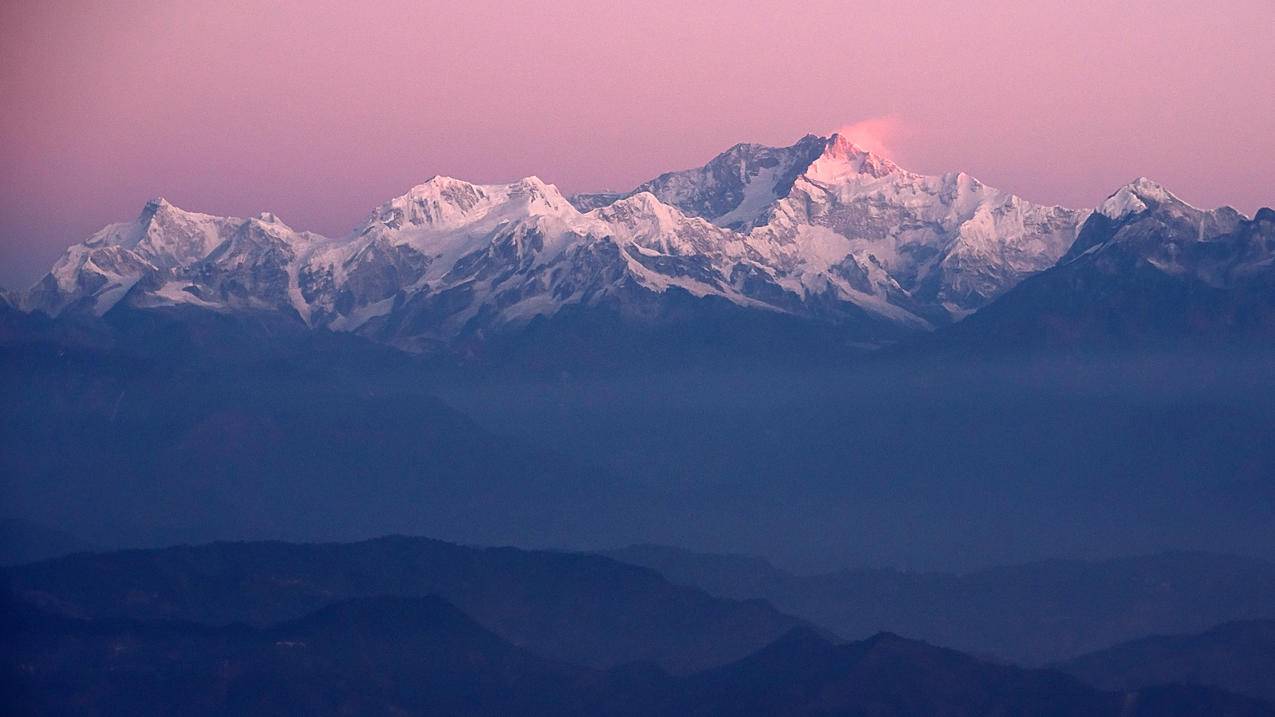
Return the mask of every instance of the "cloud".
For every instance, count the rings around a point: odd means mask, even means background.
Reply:
[[[836,132],[864,150],[889,158],[895,158],[896,144],[903,135],[903,124],[896,115],[886,115],[861,120],[838,128]]]

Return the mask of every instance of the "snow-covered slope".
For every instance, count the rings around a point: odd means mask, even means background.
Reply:
[[[849,240],[848,260],[863,277],[882,273],[881,280],[869,279],[858,288],[901,304],[895,296],[900,289],[927,316],[947,320],[945,313],[958,318],[981,307],[1028,275],[1048,268],[1068,249],[1088,212],[1033,204],[1007,192],[991,188],[962,172],[930,177],[914,174],[861,150],[835,135],[822,156],[797,180],[790,195],[775,206],[769,226],[779,238],[807,231],[806,227],[824,227]]]
[[[738,144],[714,158],[703,167],[666,173],[624,194],[581,194],[573,196],[571,201],[582,210],[597,208],[623,197],[648,192],[664,203],[677,207],[687,214],[707,218],[719,225],[739,229],[747,229],[775,201],[787,194],[796,178],[803,172],[824,152],[828,139],[809,134],[790,147],[778,148],[755,144]]]
[[[53,314],[72,308],[102,315],[143,282],[142,291],[151,302],[209,303],[205,297],[184,291],[187,286],[208,289],[225,280],[226,271],[243,270],[254,245],[264,241],[267,234],[278,243],[283,254],[296,255],[293,247],[305,241],[305,237],[280,224],[277,229],[261,230],[262,220],[219,217],[184,211],[159,198],[148,203],[134,222],[108,225],[82,244],[72,246],[28,295],[24,305]],[[260,281],[250,281],[233,292],[248,302],[259,301]]]
[[[646,306],[670,296],[717,297],[743,308],[833,323],[850,321],[869,335],[871,326],[891,327],[889,332],[926,330],[971,313],[1030,274],[1052,265],[1067,251],[1088,212],[1036,205],[957,173],[934,177],[909,172],[834,135],[825,139],[811,135],[786,148],[739,144],[700,168],[662,175],[626,194],[564,196],[534,176],[510,184],[480,185],[438,176],[377,207],[352,233],[336,239],[295,231],[268,213],[249,219],[223,218],[183,211],[162,200],[151,201],[135,222],[112,225],[72,248],[25,297],[24,307],[48,312],[89,311],[100,315],[121,303],[137,309],[186,303],[218,311],[259,310],[289,312],[312,326],[355,332],[417,351],[510,329],[568,306]]]
[[[1061,265],[1085,263],[1100,271],[1115,274],[1126,270],[1131,263],[1149,266],[1167,275],[1200,281],[1213,288],[1226,289],[1255,280],[1275,282],[1275,214],[1269,209],[1260,210],[1252,221],[1230,206],[1209,210],[1199,209],[1181,200],[1159,184],[1144,177],[1122,187],[1101,204],[1093,220],[1085,225],[1076,241],[1061,261]]]
[[[1228,206],[1208,211],[1189,205],[1156,183],[1142,177],[1116,191],[1087,219],[1071,249],[1052,267],[1028,278],[969,319],[947,329],[934,340],[966,351],[972,348],[995,351],[1043,348],[1050,350],[1144,347],[1228,349],[1244,345],[1269,347],[1275,336],[1275,211],[1261,208],[1251,220]]]
[[[753,245],[792,274],[789,289],[825,292],[899,320],[915,323],[946,322],[974,311],[1028,275],[1051,266],[1068,248],[1088,212],[1033,204],[1014,195],[988,187],[965,173],[925,176],[905,171],[889,160],[865,151],[837,134],[827,138],[808,136],[787,149],[740,144],[698,169],[666,174],[639,187],[667,202],[720,225],[748,231]],[[590,207],[604,202],[609,195],[583,195],[573,201]]]

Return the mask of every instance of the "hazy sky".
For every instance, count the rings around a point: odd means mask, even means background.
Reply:
[[[186,209],[241,216],[270,208],[294,227],[343,234],[375,205],[436,173],[487,182],[536,174],[568,191],[629,187],[662,171],[697,165],[738,141],[785,143],[852,124],[883,141],[898,163],[924,173],[960,169],[1033,200],[1089,207],[1136,175],[1152,176],[1197,205],[1231,204],[1248,213],[1275,200],[1275,0],[950,1],[888,2],[645,0],[638,2],[300,2],[31,0],[0,5],[0,285],[25,287],[66,247],[108,222],[133,219],[149,196],[162,195]]]

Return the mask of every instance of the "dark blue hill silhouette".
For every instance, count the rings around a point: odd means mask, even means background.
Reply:
[[[1,669],[5,677],[0,696],[7,714],[33,715],[66,713],[222,715],[291,714],[608,715],[879,715],[883,717],[1005,715],[1099,716],[1201,715],[1243,717],[1273,714],[1272,710],[1255,701],[1203,687],[1152,688],[1129,693],[1101,692],[1063,674],[987,664],[958,653],[883,633],[863,642],[837,645],[809,629],[797,628],[754,654],[718,668],[679,678],[649,666],[633,665],[604,672],[545,659],[501,639],[440,598],[364,597],[335,603],[303,617],[262,628],[234,625],[219,627],[172,621],[86,620],[52,617],[21,608],[5,611]]]
[[[600,667],[647,660],[674,671],[685,671],[728,662],[765,645],[802,621],[782,614],[764,602],[715,598],[699,590],[671,584],[655,572],[597,556],[503,548],[471,548],[423,538],[389,537],[348,544],[230,543],[78,555],[5,569],[2,576],[18,599],[64,615],[100,619],[183,620],[216,626],[239,622],[260,626],[297,618],[336,601],[360,597],[437,595],[455,604],[496,634],[549,657]]]
[[[1246,620],[1225,623],[1196,634],[1154,635],[1124,643],[1060,663],[1056,667],[1104,689],[1136,689],[1152,684],[1174,683],[1208,685],[1275,703],[1275,620]]]

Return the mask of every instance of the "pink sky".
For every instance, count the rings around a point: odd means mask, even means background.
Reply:
[[[436,173],[489,183],[535,174],[567,191],[626,188],[663,171],[697,165],[738,141],[788,144],[805,134],[853,126],[881,134],[896,162],[923,173],[960,169],[1033,200],[1089,207],[1134,176],[1149,175],[1197,205],[1231,204],[1246,212],[1275,202],[1275,56],[1273,0],[973,1],[878,2],[572,1],[322,3],[44,0],[0,6],[0,285],[26,287],[63,249],[108,222],[132,219],[149,196],[163,195],[183,208],[239,216],[269,209],[297,228],[342,235],[375,205]]]

